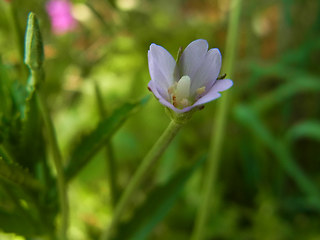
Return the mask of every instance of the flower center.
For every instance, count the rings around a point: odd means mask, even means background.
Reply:
[[[168,90],[171,102],[174,106],[181,109],[190,105],[190,92],[191,80],[189,76],[182,76],[180,80],[179,81],[174,83]]]
[[[177,108],[182,109],[193,104],[196,100],[200,98],[205,91],[206,89],[204,86],[196,90],[195,94],[190,93],[191,80],[189,76],[185,75],[181,77],[179,81],[174,83],[168,90],[168,91],[170,98],[171,103]]]

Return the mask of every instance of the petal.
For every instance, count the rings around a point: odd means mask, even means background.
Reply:
[[[155,81],[151,80],[150,80],[148,84],[148,88],[150,89],[157,99],[159,99],[159,100],[163,98],[163,99],[167,100],[169,97],[168,92],[167,90],[160,87],[156,87],[158,86]]]
[[[159,99],[160,103],[165,106],[171,109],[177,113],[182,113],[187,112],[194,108],[195,107],[194,105],[186,107],[182,109],[179,109],[174,106],[172,105],[174,104],[172,104],[166,100],[162,98],[163,99]]]
[[[189,106],[182,109],[179,109],[173,106],[171,103],[167,102],[162,102],[160,99],[160,103],[161,103],[167,107],[171,109],[177,113],[182,113],[187,112],[194,108],[196,106],[191,105],[193,106]]]
[[[148,52],[148,58],[149,70],[151,78],[156,84],[162,88],[168,89],[173,83],[173,74],[175,67],[176,63],[175,61],[168,51],[162,47],[155,44],[151,44],[150,46],[150,50]]]
[[[210,89],[213,85],[217,78],[219,74],[221,66],[221,54],[219,50],[220,49],[214,48],[216,49],[210,49],[207,53],[205,57],[205,59],[194,76],[192,80],[191,87],[190,92],[191,90],[191,94],[196,92],[197,89],[202,87],[204,86],[208,89]]]
[[[180,73],[180,77],[184,75],[188,76],[192,79],[199,68],[202,64],[204,60],[208,50],[208,45],[207,41],[202,39],[198,39],[190,43],[183,52],[180,58],[179,63]]]
[[[221,80],[217,80],[209,91],[208,93],[207,93],[192,105],[193,107],[197,106],[202,105],[215,99],[219,98],[222,95],[218,92],[224,91],[230,88],[233,84],[232,80],[228,79],[225,79]]]
[[[173,106],[167,99],[167,98],[162,96],[159,92],[157,88],[155,83],[151,80],[148,85],[148,86],[152,91],[155,96],[159,101],[161,104],[169,108],[178,113],[182,113],[187,112],[198,106],[202,105],[206,103],[216,99],[220,97],[221,95],[219,92],[229,89],[233,84],[232,80],[228,79],[224,79],[222,80],[217,80],[214,85],[206,95],[201,98],[191,106],[181,109],[179,109]]]

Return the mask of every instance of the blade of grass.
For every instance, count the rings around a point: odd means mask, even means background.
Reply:
[[[308,92],[320,92],[320,83],[319,78],[311,75],[307,76],[303,75],[305,76],[298,77],[280,86],[275,90],[263,97],[252,103],[252,106],[255,111],[262,113],[266,112],[277,104],[281,103],[285,100],[299,93]]]
[[[280,165],[292,179],[294,179],[301,191],[305,193],[308,198],[309,204],[319,211],[320,211],[320,194],[318,189],[302,170],[294,161],[290,153],[283,142],[273,137],[269,130],[265,127],[253,110],[248,107],[244,105],[239,105],[234,112],[236,117],[242,124],[253,132],[257,138],[261,140],[273,153],[278,161]]]
[[[286,142],[290,145],[289,146],[296,140],[300,138],[306,137],[309,138],[319,141],[320,141],[320,122],[316,120],[307,120],[305,121],[300,123],[292,127],[287,133],[285,137]]]
[[[116,204],[118,196],[119,191],[117,185],[117,169],[116,162],[114,156],[114,151],[111,140],[110,138],[105,144],[105,158],[106,162],[107,172],[109,183],[111,194],[111,199],[113,206],[113,208]],[[102,95],[97,82],[95,82],[95,94],[98,107],[101,119],[105,119],[108,115],[105,107],[103,101]]]

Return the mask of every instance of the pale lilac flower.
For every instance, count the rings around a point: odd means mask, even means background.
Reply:
[[[46,4],[46,8],[51,20],[52,29],[55,34],[63,34],[72,31],[76,26],[76,22],[72,15],[71,14],[71,3],[67,0],[51,0]]]
[[[208,44],[206,40],[200,39],[192,42],[188,45],[177,62],[174,59],[167,50],[162,47],[155,44],[151,44],[148,54],[149,71],[151,78],[148,87],[158,99],[160,103],[178,113],[185,113],[196,107],[200,107],[204,104],[220,97],[220,92],[226,90],[232,86],[233,82],[229,79],[217,80],[221,66],[221,55],[219,50],[215,48],[208,50]]]

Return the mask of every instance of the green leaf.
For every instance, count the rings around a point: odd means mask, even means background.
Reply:
[[[44,138],[43,131],[43,122],[40,115],[39,109],[37,105],[35,94],[33,94],[30,99],[26,99],[26,105],[25,118],[21,122],[21,127],[20,132],[19,147],[16,159],[20,164],[26,167],[32,172],[37,163],[42,162],[46,163],[46,142]]]
[[[35,179],[32,176],[28,171],[24,169],[19,165],[15,163],[9,163],[5,162],[0,156],[0,177],[7,181],[12,182],[23,187],[26,187],[30,189],[37,190],[41,189],[42,187],[40,183]]]
[[[291,81],[280,86],[275,90],[265,96],[261,98],[256,100],[252,105],[255,110],[261,112],[265,112],[269,109],[273,108],[277,104],[281,103],[291,97],[296,95],[300,93],[309,92],[320,92],[320,83],[319,78],[309,75],[304,75],[297,77]]]
[[[14,117],[19,116],[20,120],[25,120],[27,117],[30,106],[29,107],[35,88],[35,87],[31,74],[28,79],[28,81],[26,85],[22,84],[21,83],[17,81],[13,81],[13,82],[10,87],[10,91],[12,104],[12,116]]]
[[[111,137],[119,128],[132,113],[139,107],[146,103],[150,96],[148,96],[137,102],[133,103],[126,103],[117,109],[107,118],[99,123],[97,127],[89,134],[84,137],[74,149],[71,155],[68,166],[66,167],[65,174],[67,180],[71,180],[90,160],[92,156],[96,154],[98,150],[100,150]]]
[[[119,191],[117,185],[117,175],[118,175],[117,171],[117,167],[114,155],[114,151],[112,143],[112,141],[108,141],[107,140],[105,149],[107,166],[108,170],[108,177],[110,189],[110,192],[113,206],[115,206],[119,194],[117,193],[121,191]],[[105,118],[108,114],[106,107],[104,105],[102,94],[100,90],[99,86],[97,82],[96,81],[94,85],[95,89],[95,94],[99,112],[100,114],[101,119]]]
[[[148,196],[144,203],[140,207],[136,209],[132,217],[126,222],[119,226],[118,232],[114,239],[115,240],[121,240],[125,239],[130,240],[142,240],[146,238],[157,224],[167,215],[169,211],[174,205],[185,185],[197,168],[202,165],[205,159],[203,156],[202,158],[192,165],[178,171],[168,182],[163,185],[157,186]]]
[[[320,122],[315,120],[307,120],[309,121],[305,121],[294,126],[290,129],[286,135],[286,140],[290,145],[294,141],[300,138],[310,138],[315,140],[320,141]]]
[[[278,161],[280,165],[291,178],[294,179],[298,186],[307,196],[310,205],[319,211],[320,211],[320,194],[318,189],[315,185],[303,171],[294,160],[285,144],[281,141],[277,139],[273,136],[271,132],[263,123],[259,118],[255,112],[249,107],[243,104],[236,107],[234,112],[236,119],[252,132],[255,136],[265,144],[273,153]]]
[[[31,98],[25,98],[24,103],[21,98],[21,103],[18,103],[21,110],[24,114],[15,114],[15,117],[10,119],[10,122],[7,120],[6,132],[3,131],[3,145],[7,153],[3,157],[5,161],[7,159],[6,155],[10,156],[11,160],[28,169],[32,174],[34,174],[36,166],[39,162],[47,164],[46,159],[46,144],[43,133],[42,128],[43,125],[35,99],[35,95],[32,95]],[[0,151],[1,154],[1,148]]]
[[[0,230],[4,232],[11,233],[13,233],[24,236],[29,236],[27,237],[39,235],[43,233],[43,229],[39,228],[38,226],[34,226],[34,223],[30,221],[24,216],[23,215],[16,212],[13,212],[3,209],[0,208]]]

